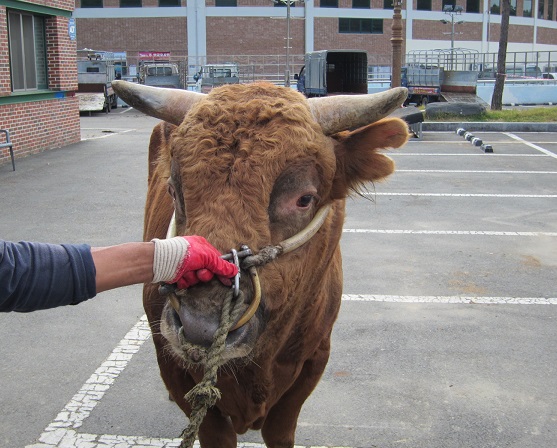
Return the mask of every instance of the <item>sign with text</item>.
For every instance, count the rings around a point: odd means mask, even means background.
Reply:
[[[146,51],[140,51],[138,55],[139,59],[158,60],[169,60],[170,58],[170,52],[166,52]]]
[[[68,33],[71,41],[75,41],[76,39],[76,23],[74,18],[70,18],[68,24]]]

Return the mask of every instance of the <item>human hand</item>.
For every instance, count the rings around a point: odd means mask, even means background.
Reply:
[[[238,268],[233,264],[222,259],[220,252],[209,243],[205,238],[198,236],[181,236],[164,240],[154,239],[155,249],[153,268],[154,275],[153,282],[159,282],[176,283],[179,289],[184,289],[201,282],[208,282],[216,275],[223,284],[231,286],[230,278],[238,274]]]

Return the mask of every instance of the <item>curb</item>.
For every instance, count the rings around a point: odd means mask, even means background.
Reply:
[[[557,123],[515,122],[510,123],[508,122],[422,122],[422,128],[424,132],[456,132],[457,129],[462,127],[473,130],[475,132],[557,132]]]

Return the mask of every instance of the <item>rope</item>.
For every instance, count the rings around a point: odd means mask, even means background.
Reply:
[[[221,356],[225,348],[226,338],[231,327],[240,316],[242,310],[243,298],[243,294],[240,290],[240,295],[236,300],[232,308],[233,291],[231,290],[225,300],[223,305],[219,327],[213,337],[213,341],[211,346],[208,350],[205,370],[203,379],[190,390],[184,397],[192,406],[192,410],[190,414],[188,427],[182,433],[182,441],[179,448],[192,448],[198,434],[200,426],[209,408],[215,405],[217,401],[221,398],[221,392],[216,386],[218,369],[222,361]]]

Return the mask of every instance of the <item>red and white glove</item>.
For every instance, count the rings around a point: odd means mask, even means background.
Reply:
[[[232,285],[230,279],[238,273],[238,269],[234,264],[222,259],[219,251],[204,238],[199,236],[181,236],[167,239],[153,239],[155,246],[153,265],[153,283],[165,282],[170,283],[176,283],[179,289],[185,289],[200,282],[209,282],[216,274],[222,283],[228,286]]]

